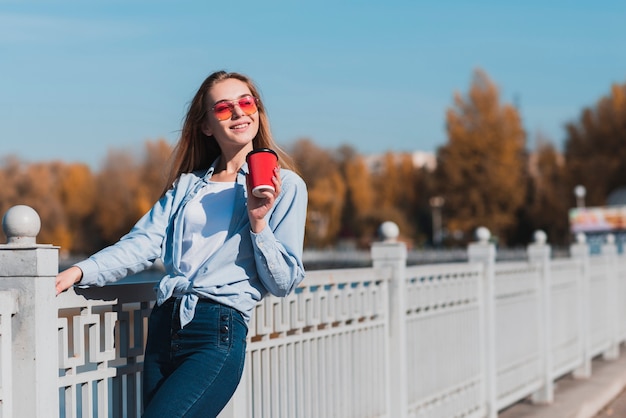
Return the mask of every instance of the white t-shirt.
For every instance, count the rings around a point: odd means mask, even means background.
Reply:
[[[182,251],[180,267],[182,273],[193,272],[211,256],[225,241],[234,209],[235,191],[235,182],[210,182],[187,204],[183,216],[183,230]]]

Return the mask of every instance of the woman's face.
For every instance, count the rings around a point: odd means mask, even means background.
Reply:
[[[203,133],[208,136],[213,136],[222,150],[231,149],[238,152],[242,147],[252,149],[252,141],[259,130],[259,114],[256,108],[256,103],[247,84],[237,79],[227,79],[217,83],[210,89],[206,98],[208,110],[203,127]]]

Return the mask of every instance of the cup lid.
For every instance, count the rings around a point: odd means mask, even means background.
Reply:
[[[250,155],[261,152],[268,152],[273,154],[277,157],[278,157],[277,153],[273,150],[269,148],[258,148],[253,150],[248,153],[246,158],[248,158]]]

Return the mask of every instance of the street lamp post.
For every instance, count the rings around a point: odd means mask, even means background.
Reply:
[[[440,247],[442,240],[442,220],[441,209],[445,201],[443,197],[439,196],[435,196],[430,198],[429,202],[432,210],[433,243],[435,247]]]
[[[574,193],[576,197],[576,202],[577,208],[583,208],[585,207],[585,203],[586,189],[583,185],[576,185],[574,189]]]

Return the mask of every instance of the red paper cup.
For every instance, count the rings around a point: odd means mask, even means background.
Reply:
[[[274,192],[275,190],[272,180],[274,173],[274,169],[277,165],[278,159],[277,155],[273,150],[266,148],[252,150],[246,157],[249,173],[249,182],[252,190],[252,194],[258,197],[263,197],[263,191],[269,191]]]

